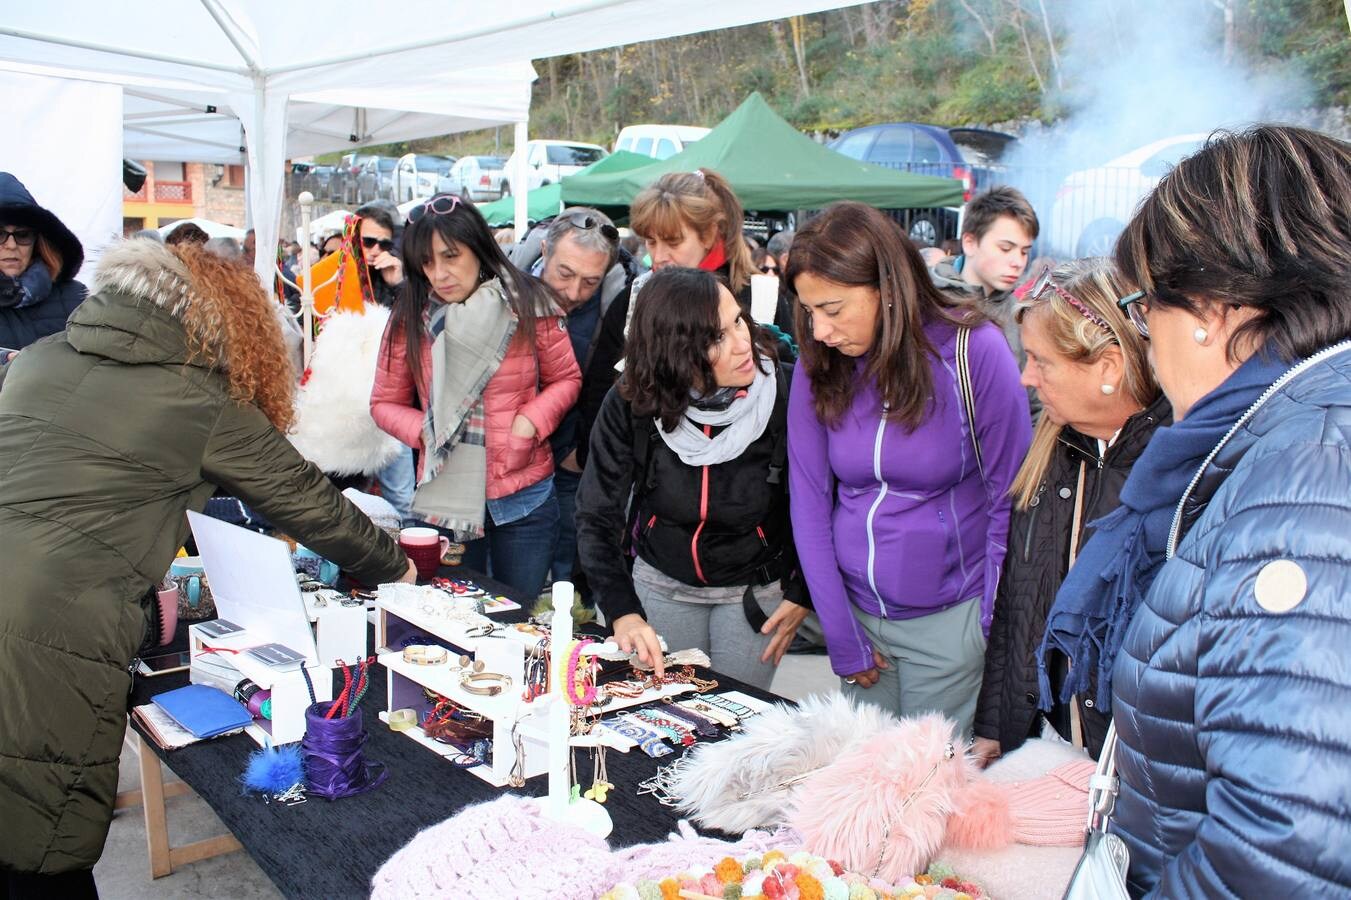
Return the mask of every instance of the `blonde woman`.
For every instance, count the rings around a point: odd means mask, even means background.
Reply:
[[[1014,510],[985,662],[985,672],[975,718],[975,754],[984,764],[1039,733],[1043,717],[1069,740],[1075,733],[1070,706],[1060,702],[1044,715],[1038,708],[1038,648],[1041,644],[1049,607],[1091,524],[1117,507],[1122,485],[1156,429],[1171,420],[1171,411],[1149,369],[1146,343],[1115,303],[1126,292],[1109,259],[1090,259],[1068,262],[1047,272],[1026,292],[1015,313],[1028,358],[1021,381],[1038,395],[1043,406],[1030,449],[1012,487]],[[1092,691],[1075,698],[1083,742],[1096,758],[1110,720],[1096,709]],[[1057,698],[1066,660],[1057,653],[1049,665]]]

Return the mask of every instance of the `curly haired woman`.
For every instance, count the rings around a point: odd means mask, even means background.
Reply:
[[[414,570],[402,552],[293,448],[282,433],[291,421],[294,378],[271,302],[250,270],[193,246],[166,247],[147,241],[131,241],[104,252],[90,297],[71,315],[66,332],[32,345],[0,373],[0,648],[5,697],[0,707],[0,881],[11,896],[95,896],[91,869],[101,854],[112,815],[130,683],[129,665],[149,631],[148,597],[187,535],[186,510],[201,510],[217,486],[241,497],[281,528],[368,584],[414,578]]]

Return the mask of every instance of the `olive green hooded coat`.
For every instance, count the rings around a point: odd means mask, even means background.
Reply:
[[[149,241],[130,241],[103,254],[93,293],[70,317],[66,331],[33,344],[0,372],[0,869],[52,873],[92,867],[101,854],[111,819],[126,720],[130,662],[147,635],[148,618],[140,599],[165,573],[188,532],[185,510],[201,510],[217,486],[247,501],[282,529],[370,585],[399,578],[408,565],[402,552],[293,448],[256,406],[231,401],[225,376],[191,359],[184,322],[206,343],[224,346],[230,299],[194,289],[188,270],[168,249]]]

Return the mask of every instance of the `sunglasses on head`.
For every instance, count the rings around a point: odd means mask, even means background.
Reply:
[[[1109,323],[1085,303],[1060,286],[1055,283],[1052,277],[1052,270],[1048,270],[1038,280],[1027,294],[1027,301],[1031,303],[1037,302],[1050,293],[1059,295],[1084,317],[1111,335],[1114,333]]]
[[[31,246],[35,243],[36,237],[36,231],[31,228],[14,228],[12,229],[0,228],[0,246],[4,246],[12,238],[16,246]]]
[[[444,215],[451,213],[462,204],[459,197],[451,194],[438,194],[412,210],[408,218],[409,222],[417,221],[427,214]]]
[[[368,237],[364,236],[360,238],[362,246],[366,249],[373,249],[378,245],[382,251],[389,252],[394,248],[394,243],[393,239]]]
[[[613,243],[617,243],[620,237],[617,228],[611,224],[603,222],[590,215],[580,212],[573,212],[564,217],[566,221],[574,227],[583,230],[598,229],[603,238]]]

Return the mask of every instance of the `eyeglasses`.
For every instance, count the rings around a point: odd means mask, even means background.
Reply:
[[[768,264],[759,266],[759,271],[763,274],[778,274],[779,270],[777,266]]]
[[[1146,316],[1148,309],[1148,304],[1145,299],[1145,291],[1136,291],[1117,300],[1117,305],[1129,318],[1142,337],[1149,339],[1149,329]]]
[[[369,250],[379,246],[384,252],[390,252],[394,246],[394,241],[391,239],[386,239],[362,236],[361,243],[364,248]]]
[[[601,221],[590,215],[580,212],[573,212],[564,217],[565,221],[577,228],[583,230],[598,229],[601,235],[608,241],[612,243],[618,243],[620,235],[617,228],[611,224]]]
[[[412,210],[408,218],[409,222],[416,222],[429,212],[438,215],[445,215],[452,212],[462,204],[458,196],[450,194],[438,194]]]
[[[36,237],[36,230],[29,228],[17,228],[15,229],[0,229],[0,247],[4,246],[8,241],[12,238],[16,246],[24,247],[31,246],[35,243]]]
[[[1055,283],[1052,277],[1052,270],[1048,270],[1037,281],[1027,295],[1027,302],[1034,303],[1042,299],[1048,292],[1052,292],[1061,297],[1085,318],[1110,334],[1114,334],[1113,330],[1107,321],[1082,301],[1060,286]]]

